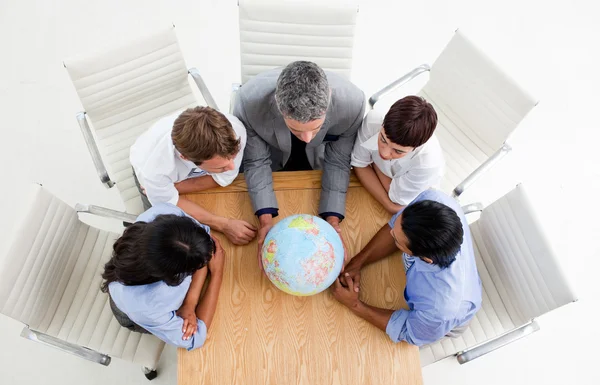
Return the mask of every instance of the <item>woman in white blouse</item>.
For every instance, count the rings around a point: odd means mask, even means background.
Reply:
[[[410,203],[418,194],[432,187],[438,187],[443,174],[444,162],[441,148],[437,139],[433,134],[437,124],[437,115],[432,105],[419,96],[407,96],[395,102],[384,117],[380,111],[372,110],[364,119],[352,153],[352,165],[358,178],[362,184],[387,211],[394,214]]]

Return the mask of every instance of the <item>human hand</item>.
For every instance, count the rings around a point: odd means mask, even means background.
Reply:
[[[356,287],[353,280],[348,273],[344,273],[342,276],[338,277],[334,283],[332,291],[334,298],[341,303],[347,307],[351,309],[356,308],[360,303],[358,291],[358,287]]]
[[[271,228],[273,227],[272,218],[272,214],[263,214],[259,219],[260,223],[260,227],[258,231],[257,238],[258,249],[257,250],[257,256],[259,269],[263,270],[262,261],[262,249],[266,236]]]
[[[211,259],[208,264],[208,268],[213,275],[219,274],[223,273],[224,264],[225,260],[225,252],[221,245],[220,241],[217,238],[213,237],[212,238],[215,244],[215,251]]]
[[[242,220],[232,219],[228,219],[222,231],[225,235],[233,244],[238,245],[244,245],[250,242],[256,235],[256,227],[247,222]]]
[[[354,256],[342,271],[340,278],[345,275],[347,275],[353,281],[354,285],[354,289],[357,293],[359,291],[361,271],[362,267],[362,262],[359,257]],[[345,280],[340,281],[344,286]]]
[[[197,331],[197,319],[194,305],[186,304],[185,301],[175,314],[184,320],[182,331],[183,333],[182,340],[189,340],[193,334]]]
[[[334,229],[338,234],[342,243],[343,248],[344,252],[344,260],[341,272],[343,273],[346,266],[350,259],[346,244],[343,237],[341,233],[341,229],[339,225],[339,218],[335,217],[336,216],[332,216],[327,218],[328,223],[330,223]]]

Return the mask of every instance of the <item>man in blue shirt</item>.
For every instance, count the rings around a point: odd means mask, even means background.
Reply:
[[[386,332],[394,342],[404,341],[419,346],[435,342],[447,335],[453,336],[464,330],[481,305],[481,285],[476,265],[470,231],[462,210],[455,200],[443,193],[435,190],[426,190],[405,208],[397,213],[349,263],[340,277],[334,284],[333,291],[335,298],[359,316]],[[403,259],[406,276],[406,287],[403,294],[410,309],[392,310],[377,308],[362,302],[358,299],[361,268],[399,250],[403,252]]]

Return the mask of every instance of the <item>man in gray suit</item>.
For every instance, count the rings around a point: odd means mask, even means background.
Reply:
[[[344,78],[334,73],[324,71],[314,63],[305,61],[296,61],[286,67],[267,71],[255,76],[242,87],[238,95],[233,114],[243,122],[247,130],[247,140],[243,160],[244,172],[254,210],[259,219],[260,227],[258,234],[259,249],[268,231],[272,226],[272,218],[278,215],[278,204],[273,190],[272,171],[289,171],[319,169],[323,170],[319,215],[325,219],[340,233],[339,222],[344,219],[346,196],[349,181],[351,154],[357,132],[361,125],[364,113],[364,94],[360,89]]]

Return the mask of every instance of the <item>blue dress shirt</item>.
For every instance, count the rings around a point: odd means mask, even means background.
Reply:
[[[183,302],[191,283],[191,276],[187,276],[179,286],[168,286],[162,281],[144,285],[128,286],[118,282],[110,282],[109,287],[109,292],[116,306],[134,322],[168,344],[191,350],[201,347],[205,343],[207,332],[206,326],[202,320],[197,320],[198,326],[197,331],[187,340],[182,339],[183,319],[175,314]],[[137,221],[146,222],[151,222],[159,215],[171,214],[181,216],[186,216],[185,212],[176,206],[169,203],[159,203],[137,217]],[[210,227],[196,222],[210,234]]]
[[[426,263],[419,258],[404,253],[403,258],[406,271],[406,286],[404,295],[410,310],[401,309],[393,313],[386,328],[386,332],[393,341],[398,342],[402,340],[415,345],[420,346],[438,341],[453,329],[468,323],[481,306],[481,284],[476,265],[470,230],[461,208],[454,199],[437,190],[426,190],[416,197],[411,204],[425,200],[432,200],[443,204],[453,209],[461,219],[464,233],[463,242],[454,262],[448,267],[444,269],[436,265]],[[402,210],[393,216],[389,223],[392,228]]]

